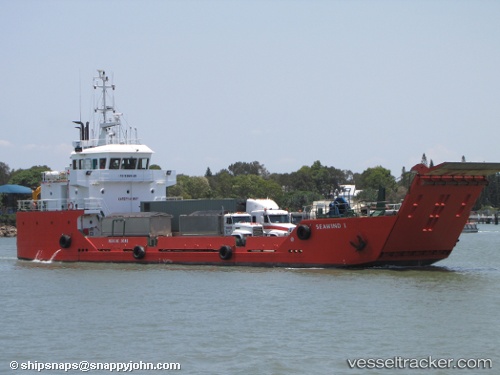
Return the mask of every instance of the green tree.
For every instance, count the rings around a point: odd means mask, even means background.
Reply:
[[[397,189],[397,185],[395,179],[391,174],[390,170],[384,168],[380,166],[373,168],[369,168],[363,172],[357,182],[357,188],[364,190],[360,193],[359,198],[364,200],[373,201],[377,200],[379,188],[384,188],[389,195],[394,195]]]
[[[168,187],[168,192],[167,192],[169,197],[181,197],[184,199],[190,199],[187,197],[187,193],[185,193],[185,187],[184,187],[186,179],[189,177],[180,173],[178,176],[177,174],[176,184],[173,186]]]
[[[312,178],[314,182],[315,187],[314,191],[320,193],[322,196],[327,197],[333,194],[333,191],[338,188],[338,183],[331,175],[329,169],[321,165],[320,161],[315,161],[310,169]]]
[[[269,173],[262,163],[255,161],[251,163],[243,162],[238,162],[231,164],[228,168],[229,172],[234,176],[243,175],[255,175],[265,177],[269,176]]]
[[[311,168],[307,166],[302,166],[298,171],[290,173],[288,180],[287,178],[287,183],[285,191],[293,191],[297,190],[304,191],[311,191],[316,192],[316,187],[312,175]]]
[[[300,191],[310,191],[314,193],[319,194],[324,198],[331,198],[335,191],[338,191],[341,185],[354,182],[354,174],[350,171],[344,171],[331,167],[323,166],[320,161],[315,161],[311,167],[305,166],[301,167],[297,172],[292,172],[286,179],[282,180],[285,192]]]
[[[193,199],[206,198],[210,197],[210,186],[207,178],[203,177],[193,177],[181,174],[177,176],[177,184],[169,188],[168,192],[169,196],[181,197],[184,199]]]
[[[421,161],[421,165],[422,164],[426,166],[428,166],[428,164],[427,157],[425,153],[423,153]]]
[[[487,177],[489,183],[484,188],[481,194],[473,208],[473,210],[478,210],[484,207],[495,207],[500,208],[500,173],[496,173]]]
[[[362,173],[358,182],[359,188],[363,189],[370,188],[378,189],[379,185],[388,188],[394,188],[396,184],[395,179],[391,174],[390,170],[386,169],[381,166],[376,167],[367,169]]]
[[[233,182],[232,181],[234,177],[230,174],[228,170],[224,169],[217,173],[208,180],[210,185],[213,197],[217,197],[222,198],[231,197],[232,189]]]
[[[281,198],[282,192],[280,185],[274,181],[262,178],[263,177],[252,175],[240,175],[233,179],[232,195],[231,196],[235,198],[266,198],[268,197],[277,201]]]
[[[2,162],[0,162],[0,185],[8,184],[6,183],[9,181],[11,174],[11,173],[10,169],[8,165]]]
[[[291,211],[300,211],[304,209],[304,207],[312,205],[313,201],[321,200],[325,199],[321,194],[309,191],[292,191],[284,194],[282,199],[279,205]]]
[[[365,170],[362,174],[323,165],[317,160],[310,166],[303,166],[295,172],[281,174],[275,173],[271,175],[263,165],[256,161],[251,163],[237,162],[214,174],[208,167],[204,177],[193,177],[182,175],[177,175],[177,185],[169,188],[168,196],[180,196],[186,198],[235,198],[239,199],[268,197],[275,200],[280,206],[295,210],[299,210],[309,205],[315,200],[330,199],[345,184],[356,184],[358,189],[362,189],[366,199],[376,200],[378,188],[382,186],[386,189],[387,199],[395,198],[399,201],[400,197],[405,194],[410,174],[403,169],[400,183],[396,184],[395,178],[391,175],[389,170],[379,166]]]
[[[412,181],[413,174],[411,171],[407,172],[405,167],[403,167],[401,172],[401,176],[398,182],[397,183],[396,193],[394,197],[394,202],[398,202],[402,200],[406,194]]]
[[[193,199],[205,198],[209,198],[211,194],[210,193],[211,189],[207,177],[188,177],[184,183],[184,191],[186,195]]]
[[[17,170],[13,172],[9,181],[10,184],[15,184],[24,186],[29,187],[32,189],[36,189],[40,185],[42,178],[42,173],[51,170],[49,167],[44,165],[45,166],[34,166],[29,169],[23,169]]]

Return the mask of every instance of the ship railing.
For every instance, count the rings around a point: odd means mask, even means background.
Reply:
[[[110,213],[110,211],[104,199],[100,198],[85,198],[84,201],[84,208],[87,213],[99,213],[103,215],[106,215]]]
[[[42,183],[66,182],[68,181],[68,172],[66,171],[58,172],[60,171],[48,171],[42,173]]]
[[[108,140],[106,144],[122,144],[137,145],[141,144],[140,138],[135,137],[131,137],[128,135],[124,135],[120,137],[115,137]],[[100,145],[100,141],[99,137],[94,139],[84,140],[77,140],[72,142],[75,149],[81,150],[95,147]]]
[[[348,206],[341,212],[336,212],[330,211],[329,204],[322,203],[313,205],[305,206],[302,215],[303,219],[331,218],[334,217],[350,217],[385,216],[396,215],[402,204],[396,204],[385,202],[363,202],[358,202]]]
[[[69,205],[67,199],[42,199],[36,200],[30,199],[32,200],[18,200],[18,211],[60,211],[69,209]]]
[[[108,214],[109,210],[104,200],[103,199],[89,198],[76,200],[60,199],[18,200],[18,211],[59,211],[79,209],[83,209],[87,211],[104,214]]]
[[[372,202],[362,201],[357,203],[360,208],[362,216],[391,216],[396,215],[401,207],[402,203],[393,203],[386,201],[376,201]]]

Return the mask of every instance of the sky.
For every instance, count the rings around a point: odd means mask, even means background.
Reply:
[[[321,164],[356,173],[378,166],[389,169],[395,177],[420,162],[424,153],[435,165],[445,161],[500,161],[500,1],[470,0],[332,0],[200,1],[136,0],[105,1],[91,0],[0,0],[0,160],[12,169],[25,169],[42,164],[59,171],[68,166],[72,143],[80,136],[72,120],[92,121],[93,111],[93,80],[99,68],[105,70],[116,86],[115,103],[127,126],[137,129],[142,142],[154,150],[153,163],[181,174],[201,177],[209,167],[213,174],[234,163],[259,161],[270,173],[289,173],[320,160]]]

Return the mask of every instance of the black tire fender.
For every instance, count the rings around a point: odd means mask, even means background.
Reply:
[[[233,251],[231,247],[230,246],[224,245],[219,250],[219,255],[222,260],[227,260],[231,259]]]
[[[134,247],[133,252],[133,257],[138,260],[144,258],[145,254],[146,256],[146,251],[144,247],[138,245]]]
[[[307,225],[299,225],[297,229],[297,237],[302,240],[306,240],[310,238],[311,234],[311,230],[309,226]]]
[[[71,245],[71,236],[66,234],[62,234],[59,240],[59,244],[61,248],[69,248]]]

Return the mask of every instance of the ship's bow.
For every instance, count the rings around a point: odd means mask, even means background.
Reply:
[[[423,165],[417,165],[411,170],[416,173],[407,195],[398,214],[398,218],[380,254],[378,263],[383,264],[412,265],[423,265],[430,264],[448,257],[456,244],[473,207],[483,189],[488,183],[487,176],[500,171],[500,163],[443,163],[433,168],[428,168]]]

